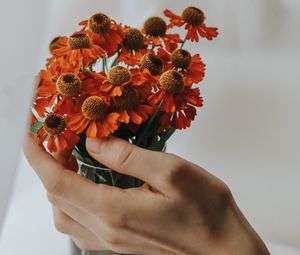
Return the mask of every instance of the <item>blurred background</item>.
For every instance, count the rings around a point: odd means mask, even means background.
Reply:
[[[196,45],[190,44],[186,46],[196,52],[200,52],[207,67],[206,79],[200,84],[206,105],[199,112],[197,119],[189,130],[178,132],[172,137],[168,145],[168,151],[184,157],[204,167],[229,185],[240,207],[250,222],[268,244],[274,254],[300,255],[300,152],[299,148],[300,140],[300,48],[300,0],[212,0],[208,1],[154,0],[112,0],[108,1],[94,0],[70,0],[28,1],[26,5],[18,1],[18,7],[8,8],[16,0],[12,0],[10,4],[0,3],[9,11],[1,13],[1,23],[9,26],[3,30],[11,36],[11,40],[1,40],[1,70],[9,84],[17,84],[11,80],[15,73],[33,74],[43,67],[45,59],[48,55],[47,43],[57,35],[69,35],[78,28],[77,23],[97,12],[103,12],[120,22],[139,28],[147,17],[161,14],[166,7],[179,14],[187,6],[192,5],[200,8],[206,13],[208,25],[220,27],[220,37],[211,42],[204,41]],[[56,232],[52,222],[52,213],[41,184],[21,155],[16,181],[16,186],[6,219],[0,243],[0,254],[10,255],[21,254],[58,254],[68,254],[68,238]],[[13,85],[7,85],[6,90],[9,98],[20,114],[20,109],[16,108],[21,101],[20,94],[16,93]],[[20,136],[9,137],[4,144],[14,144],[11,150],[16,150]],[[22,88],[26,94],[33,88],[28,81]],[[5,154],[6,146],[1,146],[1,154]],[[1,112],[2,116],[6,116],[8,112]],[[7,173],[0,176],[6,178]]]

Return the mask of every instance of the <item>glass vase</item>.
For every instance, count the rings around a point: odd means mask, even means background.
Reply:
[[[98,184],[104,184],[121,188],[125,189],[137,187],[142,186],[144,182],[136,178],[119,173],[104,166],[97,162],[93,161],[88,158],[82,160],[78,160],[78,174]],[[111,251],[85,251],[81,250],[72,242],[73,249],[72,247],[72,254],[75,255],[124,255],[122,254]],[[159,148],[151,148],[152,150],[159,151],[166,151],[166,146],[165,144]]]

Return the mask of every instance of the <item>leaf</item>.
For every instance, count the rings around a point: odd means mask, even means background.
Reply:
[[[37,133],[41,128],[43,126],[43,122],[39,121],[33,125],[30,130],[35,134],[37,134]]]
[[[117,56],[114,60],[111,65],[111,68],[117,65],[117,62],[119,57],[117,54]]]
[[[77,149],[74,149],[73,152],[74,157],[79,160],[83,162],[84,158],[83,157]]]
[[[166,143],[171,136],[173,135],[176,130],[175,128],[170,128],[163,134],[159,136],[159,135],[153,139],[151,144],[149,148],[148,149],[156,151],[164,151],[165,147],[166,147]]]
[[[168,129],[163,136],[163,138],[165,141],[166,143],[172,135],[176,132],[176,130],[173,126],[172,128]]]

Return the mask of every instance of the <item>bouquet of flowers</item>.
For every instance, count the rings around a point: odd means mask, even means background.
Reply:
[[[167,141],[177,129],[181,130],[190,127],[197,114],[196,109],[203,106],[203,100],[199,89],[196,85],[202,81],[205,75],[205,66],[199,54],[192,55],[185,47],[187,41],[198,43],[203,38],[211,40],[218,36],[217,28],[206,26],[204,13],[196,7],[188,7],[179,16],[168,10],[164,10],[164,14],[168,19],[168,23],[161,17],[151,17],[146,20],[142,29],[138,29],[119,23],[102,13],[96,13],[87,20],[80,22],[80,29],[69,36],[59,36],[53,39],[49,45],[51,56],[47,61],[45,68],[40,71],[38,85],[33,105],[32,126],[41,144],[45,145],[49,152],[54,152],[58,150],[72,150],[79,163],[79,173],[98,183],[104,183],[124,188],[134,187],[143,183],[132,177],[124,176],[106,168],[92,158],[88,153],[85,147],[85,141],[87,137],[102,138],[112,135],[122,138],[135,145],[152,150],[163,151]],[[175,27],[183,27],[186,31],[183,38],[178,34],[170,32]]]

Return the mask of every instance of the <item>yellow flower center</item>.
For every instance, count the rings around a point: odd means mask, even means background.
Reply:
[[[122,95],[118,97],[115,97],[113,98],[114,106],[118,109],[132,110],[139,102],[139,95],[136,89],[131,86],[124,86],[126,87],[122,87]]]
[[[161,86],[163,90],[165,90],[171,94],[174,94],[182,91],[184,87],[184,79],[182,74],[177,71],[171,70],[169,70],[162,74],[161,78],[160,79],[160,86]]]
[[[43,126],[44,130],[50,135],[58,135],[62,133],[65,129],[66,125],[66,121],[62,116],[58,114],[52,113],[45,119]]]
[[[91,42],[90,38],[86,34],[82,33],[76,33],[69,37],[68,42],[68,46],[72,49],[80,49],[87,48],[89,47]]]
[[[182,14],[182,17],[185,22],[194,26],[198,26],[202,24],[203,24],[204,20],[205,20],[205,16],[203,12],[199,9],[195,7],[189,7],[185,9]]]
[[[156,36],[163,37],[166,33],[167,29],[167,25],[165,21],[161,18],[159,17],[151,17],[145,21],[144,26],[144,32],[148,35],[152,36]]]
[[[57,36],[59,37],[55,37],[50,43],[49,46],[49,50],[52,55],[53,51],[59,48],[59,44],[61,39],[64,37],[60,36]]]
[[[131,28],[129,28],[125,30],[125,35],[123,41],[123,46],[128,50],[138,50],[144,47],[144,37],[141,31],[137,29]]]
[[[107,112],[107,108],[105,103],[100,97],[96,96],[90,96],[92,97],[88,97],[84,102],[81,109],[84,116],[89,119],[94,120],[99,120],[103,118],[106,114]]]
[[[121,66],[116,66],[112,68],[111,68],[108,74],[108,79],[114,86],[118,86],[130,81],[131,79],[131,75],[130,71],[126,68]]]
[[[183,49],[177,49],[172,53],[171,58],[172,64],[175,66],[173,67],[185,69],[189,67],[191,65],[192,59],[191,54],[187,51]]]
[[[90,19],[88,23],[88,26],[91,31],[97,34],[103,35],[104,34],[108,33],[111,27],[111,19],[106,15],[102,13],[96,13],[98,14],[94,14]]]
[[[68,97],[78,96],[80,92],[81,84],[81,80],[75,75],[71,73],[66,73],[62,75],[57,79],[56,84],[57,91],[63,96],[70,96]]]
[[[163,68],[163,63],[161,59],[154,55],[147,53],[149,54],[145,54],[141,60],[141,67],[147,69],[151,72],[152,75],[156,75],[160,74]]]

